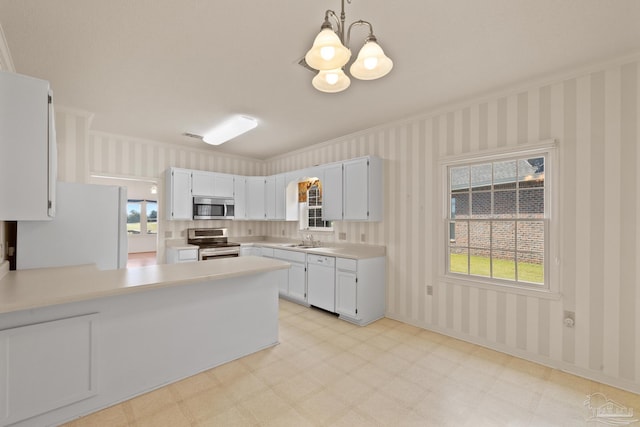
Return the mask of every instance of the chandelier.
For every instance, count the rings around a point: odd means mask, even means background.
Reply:
[[[393,66],[392,60],[385,55],[382,49],[378,44],[371,23],[361,20],[356,21],[350,24],[345,35],[345,23],[344,0],[342,0],[340,18],[333,10],[327,10],[320,32],[316,37],[312,46],[305,56],[306,63],[313,69],[318,70],[318,74],[313,78],[312,83],[317,90],[332,93],[341,92],[349,87],[351,82],[343,69],[351,58],[351,51],[349,47],[351,31],[354,26],[367,25],[369,29],[369,35],[365,38],[363,46],[360,50],[356,59],[350,66],[349,71],[352,76],[361,80],[372,80],[380,78],[389,73]],[[330,18],[334,18],[337,29],[333,28]],[[351,0],[346,1],[351,4]]]

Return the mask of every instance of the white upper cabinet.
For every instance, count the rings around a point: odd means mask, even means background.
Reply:
[[[54,121],[49,83],[46,81],[13,73],[0,71],[0,220],[48,220],[55,215],[55,187],[57,175],[57,159]]]
[[[229,174],[215,173],[213,174],[214,186],[214,196],[217,197],[234,198],[234,176]]]
[[[266,201],[265,196],[265,187],[266,185],[264,176],[251,176],[246,178],[246,213],[247,219],[258,220],[266,220],[266,212],[265,205]]]
[[[355,159],[343,162],[343,219],[353,221],[378,221],[382,220],[383,214],[383,182],[382,159],[372,156]]]
[[[192,191],[193,195],[200,196],[220,197],[229,198],[233,198],[234,194],[234,179],[233,175],[211,172],[194,170],[192,173]]]
[[[285,174],[279,174],[277,175],[267,176],[265,180],[266,210],[266,219],[271,220],[285,220],[286,200],[285,198],[286,194],[286,178]]]
[[[214,178],[213,180],[214,173],[205,171],[192,170],[192,194],[196,196],[214,196]]]
[[[234,219],[239,220],[243,220],[247,219],[246,206],[246,177],[242,176],[234,176],[234,198],[235,202]]]
[[[267,176],[265,179],[265,207],[266,219],[271,220],[275,219],[276,215],[276,187],[275,176]]]
[[[322,183],[323,220],[327,221],[336,220],[359,221],[381,221],[383,216],[383,161],[374,155],[270,176],[237,176],[213,172],[171,168],[167,172],[166,184],[167,188],[167,219],[192,219],[192,196],[203,196],[233,198],[235,202],[235,220],[281,220],[293,221],[299,219],[298,182],[317,177]]]
[[[320,177],[322,185],[322,208],[323,220],[327,221],[336,220],[342,220],[343,216],[343,170],[342,163],[335,163],[324,166],[322,177]]]
[[[191,189],[192,181],[192,171],[187,169],[171,168],[167,170],[165,178],[166,196],[166,218],[172,220],[192,220],[192,216],[193,202]]]

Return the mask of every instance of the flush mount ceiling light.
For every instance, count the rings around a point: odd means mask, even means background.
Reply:
[[[359,20],[350,24],[347,30],[345,39],[345,23],[344,0],[342,0],[340,19],[333,10],[327,10],[320,32],[316,37],[311,48],[306,54],[304,59],[308,66],[319,71],[312,83],[317,90],[332,93],[343,91],[350,86],[350,78],[344,73],[343,68],[349,61],[351,57],[351,52],[349,48],[351,30],[354,26],[365,25],[369,26],[369,35],[365,38],[364,45],[359,52],[357,57],[349,69],[352,76],[361,80],[372,80],[380,78],[389,73],[393,66],[392,60],[385,55],[381,47],[377,44],[377,40],[373,33],[372,25],[368,21]],[[336,30],[330,21],[330,17],[334,19],[337,26]],[[351,0],[346,1],[351,4]]]
[[[203,141],[212,145],[219,145],[236,137],[247,132],[256,127],[258,123],[257,120],[251,117],[241,115],[237,115],[224,122],[207,133],[202,137]]]

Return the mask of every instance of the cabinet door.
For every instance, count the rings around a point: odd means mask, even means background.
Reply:
[[[246,210],[246,178],[241,176],[236,176],[234,179],[234,198],[235,202],[234,211],[234,219],[239,220],[247,219]]]
[[[336,274],[336,313],[343,314],[355,318],[357,317],[357,277],[355,272],[337,269]]]
[[[344,194],[344,220],[369,220],[369,202],[368,198],[369,188],[368,171],[369,173],[368,159],[364,158],[351,161],[344,162],[343,182]]]
[[[13,328],[0,331],[0,387],[3,397],[0,401],[0,425],[7,425],[53,410],[72,404],[96,395],[98,366],[96,359],[96,342],[95,323],[98,317],[94,313],[75,317]]]
[[[285,220],[286,216],[286,176],[285,174],[279,174],[275,176],[275,219],[280,220]]]
[[[192,207],[191,178],[191,171],[185,169],[171,168],[168,172],[166,179],[167,197],[167,218],[173,220],[192,220]]]
[[[56,176],[55,132],[49,133],[54,127],[49,100],[49,82],[14,73],[0,71],[0,220],[49,220],[54,214],[54,196]]]
[[[210,172],[202,171],[198,171],[194,170],[192,173],[192,194],[198,196],[209,196],[211,197],[216,196],[214,186],[214,174]]]
[[[265,207],[266,219],[271,220],[276,219],[276,183],[275,176],[269,176],[265,178]]]
[[[265,177],[261,176],[262,177],[246,177],[246,209],[247,219],[261,220],[265,220]]]
[[[298,300],[303,301],[307,301],[306,294],[306,267],[304,263],[298,263],[292,262],[289,272],[289,296]]]
[[[323,220],[329,221],[332,220],[342,220],[343,216],[343,168],[341,163],[329,165],[324,167],[323,177],[321,178],[322,186],[322,206]]]
[[[234,179],[233,175],[226,174],[214,173],[213,176],[213,189],[215,197],[223,197],[234,198]]]

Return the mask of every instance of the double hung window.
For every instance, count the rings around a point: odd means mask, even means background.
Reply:
[[[494,284],[517,286],[538,289],[548,289],[547,267],[549,256],[549,185],[547,177],[549,153],[545,151],[534,152],[530,151],[476,159],[459,160],[445,165],[447,180],[446,257],[446,272],[448,276]]]

